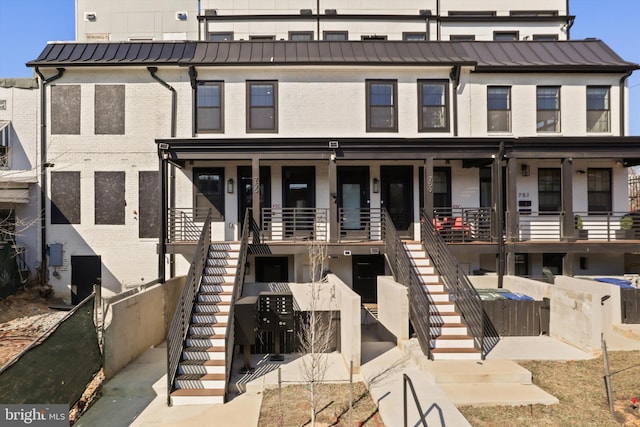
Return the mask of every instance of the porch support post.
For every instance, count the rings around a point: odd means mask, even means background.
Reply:
[[[329,216],[327,220],[330,232],[329,237],[329,242],[337,242],[339,237],[338,226],[339,219],[338,219],[337,196],[337,164],[334,156],[331,156],[328,167],[329,193],[330,193],[329,208]]]
[[[562,271],[563,275],[569,276],[572,277],[574,276],[574,267],[575,263],[576,255],[575,253],[570,253],[570,252],[565,254],[563,258],[562,265],[563,270]]]
[[[492,182],[496,185],[493,185],[493,208],[494,214],[492,223],[493,239],[498,242],[498,257],[497,262],[498,284],[498,288],[503,288],[503,278],[505,271],[505,245],[503,231],[504,233],[504,216],[503,183],[502,160],[504,156],[504,143],[500,142],[499,150],[494,161],[493,167]]]
[[[433,180],[434,158],[432,156],[425,158],[424,173],[424,182],[425,184],[423,189],[424,211],[428,218],[432,219],[434,210],[433,189]]]
[[[260,215],[262,206],[260,204],[260,190],[261,186],[260,181],[260,159],[255,155],[252,159],[252,217],[254,222],[260,227]],[[245,213],[240,211],[239,215],[243,217],[239,219],[242,221]],[[242,196],[238,191],[238,197],[242,197]]]
[[[561,182],[562,204],[561,229],[560,241],[575,241],[576,239],[575,223],[573,207],[573,165],[572,158],[563,158],[561,162]]]
[[[517,191],[517,181],[518,179],[517,158],[509,158],[507,162],[506,197],[506,238],[507,242],[517,242],[519,238],[518,231],[518,214]]]
[[[167,186],[168,168],[168,161],[163,157],[167,154],[163,151],[160,151],[159,165],[160,193],[160,229],[158,251],[158,279],[160,283],[165,283],[166,279],[166,268],[165,261],[167,238],[167,231],[168,223],[167,218],[168,196]]]

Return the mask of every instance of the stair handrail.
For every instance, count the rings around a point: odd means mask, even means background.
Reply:
[[[431,359],[432,357],[431,346],[431,332],[430,307],[431,303],[427,292],[415,270],[398,234],[391,218],[387,210],[383,208],[382,219],[383,240],[385,241],[387,258],[395,281],[402,284],[408,288],[409,309],[409,318],[417,334],[417,338],[424,355]]]
[[[426,419],[430,412],[435,409],[438,411],[441,422],[441,425],[445,425],[443,413],[441,408],[435,403],[432,404],[425,414],[423,412],[419,400],[412,381],[410,377],[405,373],[403,373],[403,392],[404,414],[404,427],[408,427],[408,421],[407,388],[407,384],[409,385],[412,396],[415,404],[419,413],[421,423],[424,427],[428,426]]]
[[[491,329],[490,320],[485,316],[480,296],[462,269],[442,237],[433,225],[433,221],[423,212],[421,216],[421,239],[424,247],[446,287],[451,297],[467,326],[476,346],[480,350],[482,360],[484,360],[488,349],[485,344],[486,329]]]
[[[188,334],[191,318],[208,253],[211,239],[211,211],[209,210],[204,223],[186,279],[171,322],[167,334],[166,342],[167,346],[167,363],[168,405],[171,406],[171,393],[173,389],[173,385],[181,358],[184,343]]]
[[[236,302],[242,295],[245,275],[245,268],[249,244],[250,235],[254,228],[254,221],[252,217],[250,209],[246,209],[242,228],[240,244],[236,272],[230,304],[229,311],[229,317],[227,323],[225,338],[225,396],[227,394],[233,356],[235,340],[235,322],[234,309]]]

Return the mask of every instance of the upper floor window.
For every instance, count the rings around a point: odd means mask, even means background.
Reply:
[[[510,16],[531,17],[545,17],[558,16],[558,11],[556,10],[512,10],[510,12]]]
[[[0,168],[9,168],[9,158],[10,136],[10,121],[0,121]]]
[[[489,86],[487,89],[487,101],[488,123],[487,128],[489,132],[511,132],[511,105],[510,100],[511,88],[507,86]]]
[[[449,11],[448,16],[471,17],[489,17],[496,16],[496,11]]]
[[[610,87],[594,86],[587,86],[587,132],[610,132]]]
[[[426,33],[422,32],[403,32],[403,40],[406,41],[426,41],[427,37]]]
[[[96,135],[123,135],[125,132],[125,85],[95,85],[95,101],[94,127]]]
[[[254,41],[270,41],[275,40],[275,35],[250,35],[249,38],[249,40]]]
[[[475,35],[465,35],[459,34],[461,35],[450,35],[449,38],[450,41],[474,41],[475,39]]]
[[[362,35],[361,38],[361,40],[387,40],[387,36],[385,35]]]
[[[434,131],[437,132],[449,132],[448,91],[449,82],[445,80],[418,80],[419,100],[419,131],[424,132]]]
[[[515,41],[519,40],[519,32],[517,31],[494,31],[493,38],[494,41]]]
[[[539,86],[537,89],[537,117],[536,126],[537,132],[560,132],[560,87],[552,86]]]
[[[292,31],[290,32],[289,33],[289,40],[294,41],[312,41],[314,35],[313,31]]]
[[[535,34],[531,37],[533,41],[557,41],[558,39],[558,35],[556,34]]]
[[[196,87],[196,132],[224,132],[223,105],[223,82],[217,82],[199,81]]]
[[[561,175],[561,168],[538,168],[538,188],[539,212],[558,213],[562,210]]]
[[[397,123],[397,81],[393,80],[367,80],[366,84],[367,86],[367,123],[366,130],[369,132],[397,132],[398,128]]]
[[[247,132],[277,132],[278,128],[277,111],[277,82],[273,81],[248,81],[247,86]]]
[[[588,188],[588,209],[589,213],[597,213],[612,212],[611,173],[611,169],[607,168],[589,168],[587,172]]]
[[[323,39],[327,41],[344,41],[348,40],[348,32],[346,31],[324,31],[323,34]]]
[[[209,41],[219,42],[223,42],[232,41],[233,39],[233,32],[210,32],[209,35]]]
[[[79,135],[81,126],[81,89],[80,85],[53,85],[51,88],[51,113],[50,124],[51,134],[56,134]]]

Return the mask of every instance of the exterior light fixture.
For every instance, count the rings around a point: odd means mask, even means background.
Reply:
[[[522,164],[521,167],[521,173],[523,177],[529,176],[530,174],[530,168],[528,164]]]
[[[230,177],[227,181],[227,193],[232,194],[234,191],[234,180],[231,178]]]
[[[373,193],[379,193],[380,187],[379,189],[380,182],[378,178],[373,178]]]

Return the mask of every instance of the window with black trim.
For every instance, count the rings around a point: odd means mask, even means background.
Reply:
[[[448,100],[449,82],[446,80],[418,80],[419,102],[419,132],[445,132],[449,131],[449,113]]]
[[[562,207],[561,179],[561,168],[538,168],[538,190],[539,212],[558,213],[561,211]]]
[[[493,40],[496,41],[515,41],[519,40],[519,32],[517,31],[494,31],[493,36]]]
[[[210,32],[208,33],[209,41],[219,42],[223,42],[232,41],[233,39],[233,32]]]
[[[468,17],[489,17],[496,16],[496,11],[449,11],[447,16]]]
[[[289,40],[294,41],[312,41],[314,36],[314,35],[313,31],[290,31],[289,34]]]
[[[277,102],[277,81],[247,81],[247,132],[278,132]]]
[[[344,41],[348,40],[348,32],[346,31],[324,31],[323,34],[323,40],[330,41]]]
[[[558,39],[558,35],[556,34],[535,34],[531,37],[533,41],[557,41]]]
[[[403,40],[406,41],[426,41],[427,39],[427,34],[424,32],[403,32]]]
[[[367,124],[366,128],[367,132],[397,132],[397,80],[367,80],[366,83]]]
[[[611,178],[612,174],[610,168],[590,168],[587,170],[588,192],[588,213],[599,214],[612,211],[612,203]]]
[[[467,35],[458,34],[454,35],[450,35],[449,38],[450,41],[474,41],[475,39],[475,35]]]
[[[560,132],[560,87],[556,86],[539,86],[537,89],[537,111],[536,128],[537,132]]]
[[[488,132],[511,132],[511,87],[507,86],[487,86],[487,108],[488,118],[487,126]]]
[[[366,41],[385,40],[387,40],[387,36],[385,35],[362,35],[361,38],[361,40]]]
[[[219,81],[198,81],[196,87],[196,95],[195,99],[196,107],[196,132],[200,133],[215,132],[223,132],[224,128],[223,91],[224,83]]]
[[[587,132],[610,132],[610,87],[606,86],[587,86],[586,90],[587,114]]]
[[[254,41],[270,41],[275,40],[275,35],[250,35],[249,38],[249,40]]]

